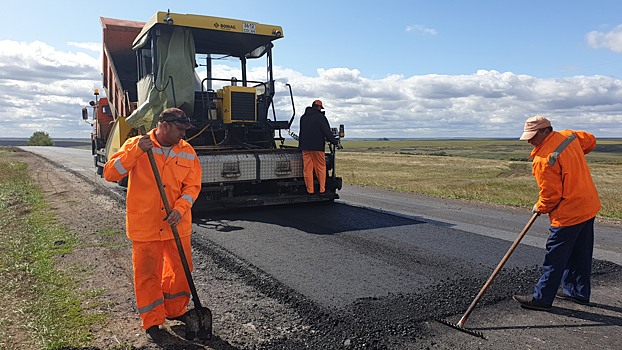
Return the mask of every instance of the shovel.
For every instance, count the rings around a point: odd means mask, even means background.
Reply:
[[[536,212],[525,226],[519,235],[515,240],[484,285],[479,292],[457,324],[449,322],[443,319],[437,318],[436,320],[441,323],[471,335],[486,339],[483,333],[463,327],[467,320],[467,319],[490,285],[498,273],[507,261],[522,239],[540,214],[541,213]]]
[[[175,240],[188,284],[191,291],[194,308],[194,314],[191,310],[185,313],[187,321],[187,330],[185,336],[187,340],[193,340],[198,334],[199,339],[204,340],[210,339],[212,334],[212,315],[210,309],[201,305],[196,288],[193,281],[188,263],[176,225],[171,225],[172,232]],[[165,207],[167,216],[170,215],[171,210],[156,163],[152,149],[149,149],[147,152],[152,170],[157,183],[161,198]],[[140,125],[139,129],[142,136],[146,133],[144,126]]]

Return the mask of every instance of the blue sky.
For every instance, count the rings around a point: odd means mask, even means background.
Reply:
[[[110,0],[105,2],[69,1],[55,2],[26,0],[2,5],[4,15],[0,27],[0,137],[27,137],[40,129],[55,137],[89,137],[90,127],[80,119],[80,109],[88,104],[93,88],[101,88],[101,28],[99,17],[146,21],[158,10],[242,19],[283,26],[285,37],[275,42],[275,64],[277,77],[292,84],[298,114],[316,98],[323,99],[331,124],[344,124],[349,137],[518,137],[526,117],[537,114],[548,116],[556,129],[568,128],[589,130],[599,137],[622,137],[622,1],[476,1],[316,1],[303,3],[294,1],[124,1]],[[292,111],[282,110],[278,114],[287,120]]]

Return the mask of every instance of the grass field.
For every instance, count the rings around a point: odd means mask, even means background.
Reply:
[[[538,188],[531,174],[531,162],[527,159],[533,147],[524,141],[483,139],[449,140],[413,140],[343,141],[344,150],[337,154],[337,173],[349,184],[371,186],[405,192],[411,192],[446,198],[457,198],[524,207],[530,207],[538,200]],[[596,149],[587,156],[593,177],[599,192],[603,207],[599,216],[622,220],[622,139],[600,140]]]

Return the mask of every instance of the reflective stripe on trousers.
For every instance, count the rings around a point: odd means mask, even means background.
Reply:
[[[132,242],[132,259],[134,270],[134,288],[138,310],[142,320],[142,326],[145,330],[154,325],[162,325],[167,317],[172,318],[184,314],[190,299],[190,291],[181,262],[175,240],[164,241]],[[190,236],[180,237],[191,272],[192,268]]]

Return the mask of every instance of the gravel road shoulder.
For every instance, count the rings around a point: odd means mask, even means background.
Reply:
[[[144,349],[240,349],[254,348],[287,336],[292,332],[299,332],[305,330],[300,318],[295,312],[284,307],[278,301],[264,295],[246,284],[240,277],[224,268],[207,255],[194,252],[195,282],[203,302],[214,311],[214,337],[207,345],[183,340],[182,328],[175,320],[164,325],[171,335],[168,342],[162,346],[152,344],[146,340],[136,308],[133,291],[131,257],[131,245],[125,234],[125,205],[110,195],[108,190],[60,168],[42,158],[26,152],[17,152],[17,160],[27,163],[32,176],[44,190],[46,198],[59,221],[75,234],[79,242],[74,252],[58,257],[58,268],[84,271],[77,277],[83,281],[78,292],[86,294],[99,291],[99,300],[91,305],[83,305],[88,312],[109,314],[107,321],[93,328],[94,346],[101,349],[133,348]]]

